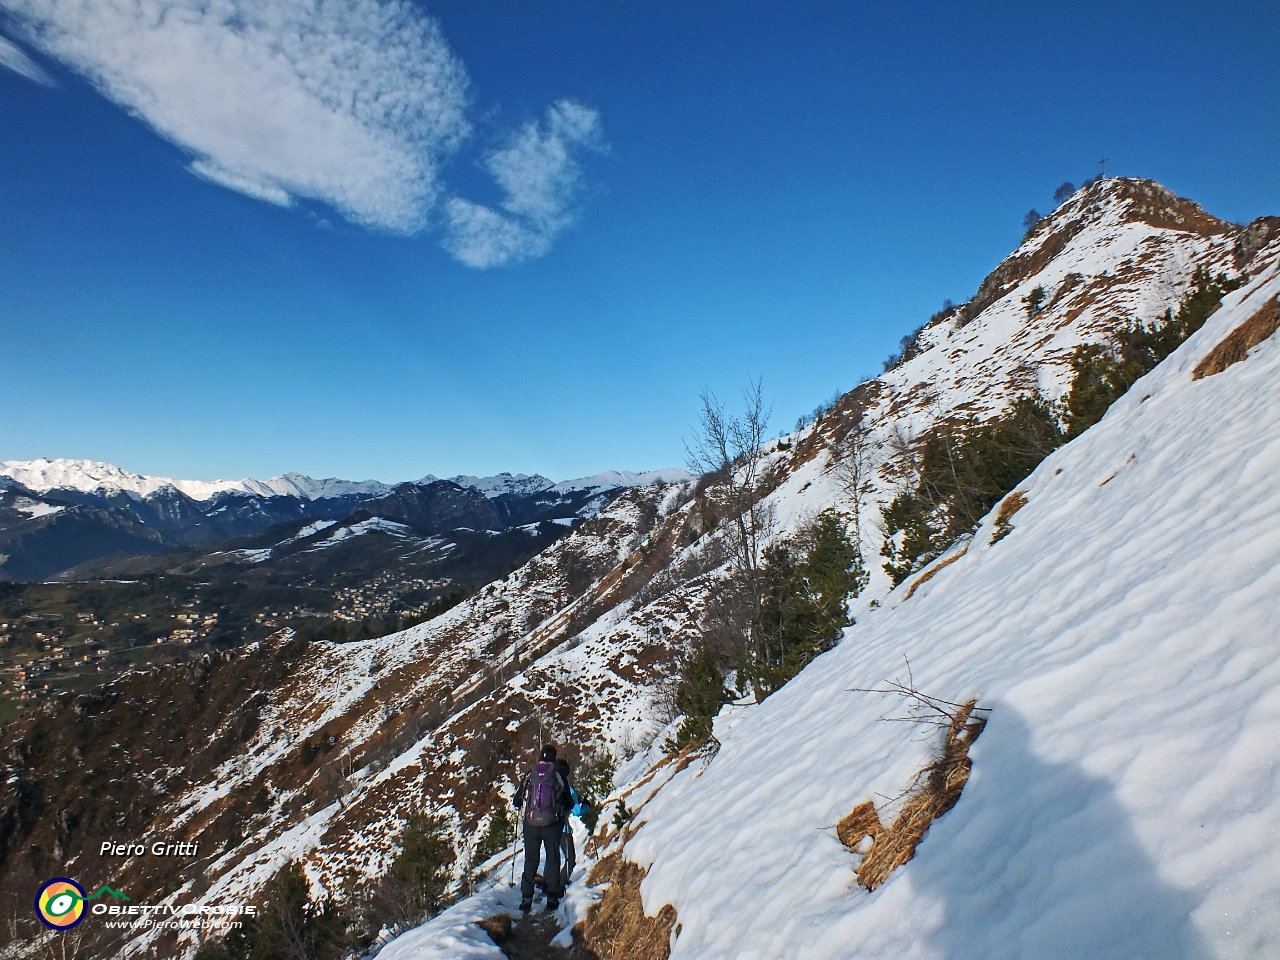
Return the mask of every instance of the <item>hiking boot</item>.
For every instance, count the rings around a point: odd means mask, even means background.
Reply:
[[[558,907],[560,902],[559,898],[553,897],[548,897],[546,904],[547,911],[550,912],[555,911]]]
[[[532,901],[529,899],[522,899],[519,906],[521,912],[526,914],[530,912],[532,908]]]

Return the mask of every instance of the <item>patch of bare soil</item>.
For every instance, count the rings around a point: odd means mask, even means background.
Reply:
[[[1271,337],[1280,327],[1280,296],[1268,302],[1250,318],[1238,326],[1209,352],[1194,369],[1191,379],[1196,380],[1219,373],[1235,363],[1245,360],[1249,350]]]
[[[1023,491],[1015,490],[1002,501],[995,520],[995,529],[990,543],[993,545],[1008,535],[1013,529],[1011,522],[1012,517],[1029,502]]]
[[[476,922],[486,931],[507,957],[513,960],[599,960],[596,954],[586,947],[579,936],[575,935],[573,946],[567,948],[553,945],[551,941],[561,932],[552,913],[532,913],[516,920],[505,914],[497,914],[483,921]]]

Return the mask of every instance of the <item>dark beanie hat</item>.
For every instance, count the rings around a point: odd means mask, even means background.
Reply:
[[[557,754],[556,748],[552,745],[547,745],[542,748],[540,757],[541,761],[555,761]]]

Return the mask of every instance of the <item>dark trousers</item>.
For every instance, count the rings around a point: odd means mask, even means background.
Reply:
[[[567,823],[563,828],[561,847],[563,855],[563,862],[561,886],[562,892],[566,889],[570,881],[576,862],[576,853],[572,830]]]
[[[542,873],[548,898],[559,898],[563,892],[560,886],[561,872],[560,863],[561,825],[557,824],[541,827],[525,824],[523,830],[525,861],[521,885],[522,900],[531,900],[535,890],[535,883],[541,851],[545,847],[545,865]]]

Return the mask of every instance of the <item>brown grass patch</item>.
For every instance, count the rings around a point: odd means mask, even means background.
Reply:
[[[957,708],[948,727],[941,755],[921,771],[901,810],[891,826],[884,828],[872,803],[868,801],[859,805],[837,825],[837,835],[846,846],[856,849],[868,835],[874,840],[857,869],[858,882],[870,891],[883,883],[895,868],[909,861],[934,820],[948,812],[957,802],[968,779],[972,764],[967,752],[985,726],[985,718],[974,715],[976,701],[971,700]]]
[[[856,807],[836,825],[837,835],[841,842],[852,850],[856,850],[864,839],[869,836],[874,840],[882,834],[884,829],[873,803],[868,800]]]
[[[956,554],[932,566],[912,584],[904,598],[904,602],[910,599],[919,587],[928,582],[942,570],[962,557],[967,553],[967,546]]]
[[[1011,533],[1013,529],[1010,519],[1028,502],[1024,492],[1015,490],[1001,502],[995,521],[995,531],[990,542],[993,545]]]
[[[1230,366],[1247,358],[1248,350],[1268,339],[1280,328],[1280,296],[1268,302],[1251,317],[1238,326],[1203,358],[1193,371],[1192,380],[1198,380],[1221,372]]]
[[[585,918],[574,929],[575,939],[580,938],[585,946],[602,960],[667,960],[670,954],[671,935],[678,916],[673,905],[665,904],[654,918],[645,916],[639,887],[647,872],[634,863],[623,859],[620,852],[614,852],[597,863],[587,881],[591,884],[610,883],[603,897],[589,909]]]
[[[495,944],[501,946],[511,937],[513,926],[511,917],[505,914],[497,914],[484,920],[474,922],[488,933]]]

